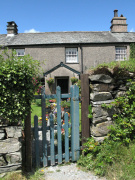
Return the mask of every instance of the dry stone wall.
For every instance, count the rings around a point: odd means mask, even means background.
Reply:
[[[92,111],[93,117],[91,123],[90,132],[91,130],[91,136],[97,141],[102,142],[107,135],[109,131],[108,126],[112,125],[113,123],[112,119],[113,115],[117,110],[113,107],[110,109],[102,107],[102,104],[109,104],[114,101],[115,98],[119,96],[124,95],[126,90],[127,90],[128,82],[126,77],[121,77],[113,78],[108,75],[102,74],[96,74],[98,75],[93,75],[89,76],[90,82],[90,103],[92,106]],[[133,74],[129,74],[131,79],[132,77],[133,79]]]
[[[12,126],[0,125],[0,173],[5,173],[5,172],[17,170],[21,168],[22,166],[22,150],[21,152],[22,146],[21,140],[22,134],[22,127],[20,126]]]

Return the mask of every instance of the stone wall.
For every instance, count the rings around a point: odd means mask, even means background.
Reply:
[[[17,170],[21,168],[22,166],[22,150],[21,152],[22,147],[21,143],[22,131],[22,127],[20,126],[8,126],[0,125],[0,173],[5,173],[5,172]]]
[[[110,109],[102,107],[102,104],[109,104],[114,101],[115,98],[119,96],[124,95],[126,90],[127,90],[127,84],[130,82],[127,82],[127,79],[129,79],[125,77],[121,77],[113,78],[108,75],[102,74],[96,74],[98,75],[93,75],[89,76],[90,82],[90,103],[92,106],[92,110],[93,116],[90,129],[92,137],[97,141],[102,142],[107,135],[109,131],[108,126],[112,125],[113,124],[112,117],[113,115],[116,111],[117,110],[113,107]],[[133,78],[133,74],[129,74],[130,78]]]

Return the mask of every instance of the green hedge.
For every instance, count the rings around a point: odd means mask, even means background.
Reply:
[[[20,120],[24,120],[27,114],[30,110],[30,105],[33,98],[34,86],[32,80],[32,78],[36,76],[39,72],[39,61],[35,60],[34,60],[28,55],[26,55],[22,57],[17,57],[15,51],[6,49],[7,50],[1,50],[0,57],[0,121],[4,119],[9,121],[13,123],[18,121]]]

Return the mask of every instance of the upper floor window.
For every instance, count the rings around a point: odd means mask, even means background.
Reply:
[[[16,49],[17,56],[24,56],[25,54],[25,49]]]
[[[78,63],[78,52],[77,48],[66,48],[66,63]]]
[[[115,59],[117,60],[115,61],[121,60],[125,60],[127,57],[126,47],[116,47],[115,49],[116,55]]]

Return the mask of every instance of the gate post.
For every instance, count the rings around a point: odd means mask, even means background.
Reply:
[[[80,147],[79,132],[79,87],[75,85],[73,87],[72,85],[70,89],[71,95],[71,122],[72,126],[71,133],[71,145],[72,157],[72,161],[77,161],[79,159],[80,151]]]
[[[31,133],[31,112],[29,112],[26,118],[24,124],[25,122],[25,171],[27,172],[31,172],[32,170],[32,148]]]
[[[46,106],[45,91],[45,87],[42,87],[41,92],[41,98],[42,112],[42,136],[43,142],[42,140],[43,145],[42,143],[43,156],[43,160],[42,158],[43,162],[43,165],[44,167],[47,166],[47,150],[46,135]]]
[[[87,137],[88,139],[90,136],[90,122],[88,116],[89,112],[88,108],[90,99],[89,87],[89,83],[88,74],[81,74],[81,100],[82,98],[81,107],[81,121],[82,125],[81,123],[82,131],[82,146],[84,142],[85,143]]]

